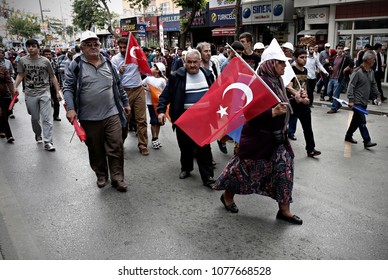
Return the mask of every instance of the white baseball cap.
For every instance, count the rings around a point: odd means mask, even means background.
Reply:
[[[344,51],[346,51],[350,50],[349,47],[346,47],[345,46]]]
[[[254,48],[254,50],[259,49],[265,49],[265,47],[263,43],[259,42],[257,42],[254,46],[253,50]]]
[[[323,46],[325,47],[329,47],[330,48],[331,47],[329,43],[327,43]]]
[[[281,45],[283,46],[280,47],[289,49],[293,52],[294,52],[294,48],[292,43],[288,42],[285,43]]]
[[[159,62],[155,63],[155,64],[157,67],[162,73],[166,71],[165,65],[163,63]]]
[[[88,39],[99,39],[97,35],[93,32],[88,30],[89,31],[86,31],[82,33],[80,38],[80,42],[82,42]]]

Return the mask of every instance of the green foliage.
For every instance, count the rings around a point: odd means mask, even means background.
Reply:
[[[150,2],[150,0],[129,0],[125,1],[128,2],[130,7],[133,8],[138,8],[140,10],[144,10],[149,6]]]
[[[37,34],[41,34],[40,29],[40,25],[38,24],[36,19],[30,17],[26,17],[24,20],[22,17],[13,15],[7,20],[6,27],[8,31],[11,35],[16,35],[27,39],[31,38],[35,35]]]
[[[82,30],[90,30],[94,25],[100,28],[104,28],[107,23],[108,14],[104,7],[100,5],[100,1],[96,0],[75,0],[72,5],[74,13],[73,20],[73,24],[78,27]]]

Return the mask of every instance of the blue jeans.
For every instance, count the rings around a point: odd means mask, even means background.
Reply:
[[[340,96],[341,91],[342,87],[343,79],[330,78],[328,85],[328,91],[327,91],[329,98],[333,98],[334,97],[339,98]],[[342,106],[337,100],[333,99],[331,110],[336,111]]]

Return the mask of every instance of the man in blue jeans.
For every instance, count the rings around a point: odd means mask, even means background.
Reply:
[[[352,62],[350,58],[344,55],[344,45],[340,44],[336,45],[337,54],[330,62],[329,70],[332,70],[332,74],[328,84],[328,90],[327,92],[330,99],[334,97],[339,98],[341,93],[342,85],[345,79],[345,73],[351,70],[351,66]],[[328,114],[337,113],[337,111],[342,105],[338,101],[334,99],[332,103],[331,109],[327,112]]]

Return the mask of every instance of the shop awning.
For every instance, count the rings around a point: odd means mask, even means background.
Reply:
[[[324,35],[328,34],[328,30],[326,29],[317,29],[315,30],[305,30],[301,31],[296,35],[313,35],[311,36],[320,35]]]
[[[235,34],[235,27],[220,27],[212,30],[212,36],[234,36]]]

